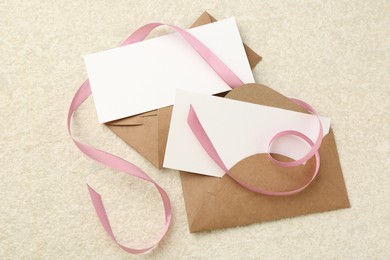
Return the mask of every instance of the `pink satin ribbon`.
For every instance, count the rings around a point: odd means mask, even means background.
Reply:
[[[142,170],[133,164],[116,156],[79,142],[73,138],[71,130],[71,120],[73,115],[79,106],[91,95],[91,88],[87,79],[75,94],[69,109],[67,121],[68,132],[76,146],[86,155],[96,161],[110,168],[124,172],[130,175],[151,183],[155,186],[159,193],[162,200],[165,212],[165,224],[156,243],[151,246],[139,249],[134,249],[123,245],[118,242],[113,232],[100,194],[98,193],[88,185],[88,190],[96,212],[101,223],[108,235],[124,250],[133,254],[139,254],[149,251],[159,244],[167,232],[171,222],[171,204],[168,196],[165,190],[160,186]],[[306,136],[301,133],[294,131],[284,131],[275,135],[270,142],[270,149],[273,142],[278,138],[285,135],[295,135],[303,139],[312,147],[310,152],[305,156],[299,160],[289,163],[278,161],[270,155],[270,160],[283,167],[292,167],[304,163],[314,155],[316,158],[316,169],[312,179],[307,184],[300,188],[292,191],[280,192],[262,190],[245,183],[241,181],[231,174],[224,164],[204,130],[192,106],[189,113],[188,121],[189,125],[201,144],[214,161],[231,177],[241,185],[246,188],[255,192],[268,195],[288,195],[296,193],[307,187],[314,179],[318,172],[320,161],[318,151],[322,138],[322,127],[320,122],[320,132],[315,144]],[[199,54],[230,87],[233,88],[243,85],[242,81],[216,56],[203,44],[188,32],[176,26],[168,25],[182,36]],[[149,33],[155,28],[165,24],[159,23],[152,23],[144,26],[137,30],[121,44],[124,45],[132,44],[144,40]],[[293,100],[294,102],[316,115],[314,110],[307,104],[298,100]]]
[[[161,241],[167,232],[171,222],[171,204],[168,196],[165,190],[161,187],[141,169],[129,162],[116,156],[84,144],[74,139],[71,130],[71,122],[72,116],[79,106],[91,95],[90,83],[87,79],[80,87],[76,93],[71,103],[68,114],[67,123],[68,132],[76,146],[86,155],[96,161],[110,168],[124,172],[130,175],[151,183],[155,186],[159,193],[162,200],[165,212],[165,223],[157,242],[151,246],[139,249],[134,249],[123,245],[118,242],[113,232],[100,194],[98,193],[88,185],[88,190],[96,212],[101,223],[108,235],[124,250],[133,254],[138,254],[150,251]],[[185,30],[173,25],[168,25],[182,36],[199,54],[214,70],[231,88],[235,88],[244,84],[217,56],[216,56],[202,43]],[[161,23],[152,23],[144,26],[137,30],[121,44],[126,45],[136,43],[144,40],[149,33],[155,28],[165,24]]]
[[[320,157],[318,151],[322,141],[323,131],[321,122],[314,109],[310,105],[300,100],[290,99],[295,103],[317,117],[319,125],[319,132],[315,144],[307,136],[300,132],[292,130],[281,131],[272,137],[269,143],[268,150],[269,148],[268,155],[270,160],[275,164],[282,167],[294,167],[305,163],[315,155],[316,165],[312,178],[306,183],[300,187],[289,191],[271,191],[255,187],[242,181],[231,173],[222,160],[204,129],[192,105],[190,107],[187,122],[197,139],[204,149],[217,165],[228,175],[239,184],[243,187],[256,193],[274,196],[285,196],[295,194],[303,190],[310,185],[317,175],[320,167]],[[288,135],[293,135],[302,139],[312,147],[309,152],[299,160],[288,162],[279,161],[272,157],[270,150],[274,141],[279,138]]]

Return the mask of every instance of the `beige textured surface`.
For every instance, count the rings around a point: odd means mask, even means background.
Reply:
[[[307,100],[324,115],[331,117],[352,206],[350,209],[198,234],[189,234],[178,172],[169,170],[158,171],[126,145],[105,127],[98,124],[91,98],[77,113],[73,125],[77,138],[133,161],[144,169],[168,191],[173,203],[173,223],[167,236],[159,247],[141,258],[178,259],[198,258],[231,259],[260,257],[266,259],[295,258],[340,258],[386,258],[390,253],[390,86],[389,72],[390,52],[390,5],[388,1],[317,1],[311,2],[238,1],[224,2],[202,1],[26,1],[0,0],[0,141],[1,153],[0,188],[0,259],[125,259],[134,257],[119,249],[105,234],[96,217],[86,189],[86,181],[103,194],[114,230],[122,242],[128,245],[141,245],[162,226],[162,209],[156,190],[142,182],[107,169],[89,160],[78,151],[66,133],[65,120],[69,103],[75,91],[86,77],[82,55],[114,47],[133,30],[149,21],[163,21],[187,27],[204,9],[219,19],[236,15],[244,40],[264,57],[254,72],[257,81],[270,86],[286,95]]]

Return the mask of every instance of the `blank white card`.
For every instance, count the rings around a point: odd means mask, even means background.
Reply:
[[[164,161],[164,167],[212,176],[221,177],[225,174],[208,155],[199,142],[188,125],[187,120],[190,104],[193,106],[203,127],[228,170],[243,159],[254,154],[267,152],[269,142],[276,133],[285,130],[294,130],[306,134],[313,142],[317,138],[319,130],[318,120],[315,116],[283,109],[212,96],[198,94],[179,90],[177,94],[173,109]],[[304,156],[311,148],[301,140],[293,136],[283,136],[272,145],[272,152],[284,155],[296,160]],[[328,134],[330,125],[330,118],[320,117],[323,128],[324,135]]]
[[[174,104],[176,89],[182,89],[205,94],[213,94],[223,92],[231,89],[188,43],[179,34],[175,33],[133,44],[85,56],[85,61],[99,122],[103,123],[138,114]],[[188,31],[200,40],[226,64],[244,83],[253,83],[254,79],[245,52],[239,32],[234,17],[188,30]]]

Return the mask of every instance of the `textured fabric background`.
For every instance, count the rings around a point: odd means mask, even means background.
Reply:
[[[102,193],[115,232],[122,243],[135,246],[153,242],[153,236],[163,226],[162,207],[157,193],[153,187],[124,174],[111,171],[86,158],[72,143],[66,131],[66,115],[73,94],[86,77],[83,55],[115,47],[136,28],[152,21],[162,21],[187,27],[206,9],[218,19],[236,16],[244,41],[263,56],[263,60],[254,71],[257,82],[265,84],[288,96],[295,97],[308,101],[323,115],[331,117],[352,208],[348,209],[192,235],[188,230],[178,171],[156,169],[102,125],[98,124],[92,99],[88,100],[75,116],[73,127],[79,139],[134,162],[147,172],[168,191],[173,203],[173,220],[169,233],[158,248],[139,258],[146,259],[259,259],[318,259],[387,258],[390,253],[390,65],[390,1],[220,1],[93,1],[61,1],[57,0],[33,1],[0,0],[0,147],[1,151],[0,188],[0,259],[127,259],[135,257],[119,249],[105,233],[96,216],[86,188],[86,182]],[[169,31],[161,29],[156,35]]]

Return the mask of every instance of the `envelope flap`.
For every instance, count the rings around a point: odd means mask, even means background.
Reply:
[[[310,113],[305,110],[291,101],[290,99],[286,97],[274,90],[266,86],[261,84],[252,83],[250,84],[246,84],[229,92],[224,98],[228,98],[242,101],[252,103],[280,108],[293,111],[305,113]]]
[[[204,11],[201,15],[191,26],[191,28],[193,27],[197,27],[203,25],[216,21],[216,19],[211,16],[207,11]]]

